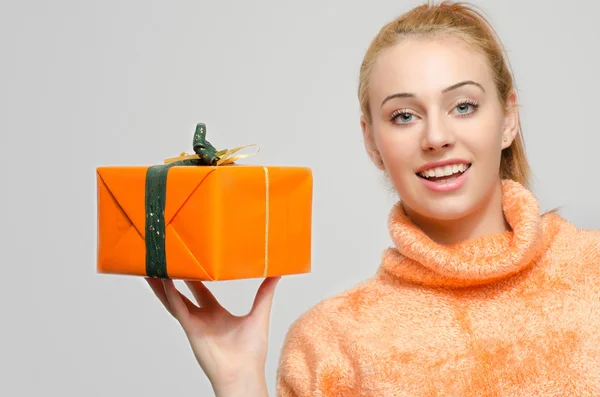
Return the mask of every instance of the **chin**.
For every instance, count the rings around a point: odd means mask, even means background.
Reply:
[[[421,216],[430,219],[434,219],[442,221],[452,221],[461,219],[468,216],[475,211],[476,203],[463,197],[446,197],[437,199],[420,201],[416,206],[411,206],[411,208]]]

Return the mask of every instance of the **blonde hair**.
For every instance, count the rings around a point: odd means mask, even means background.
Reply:
[[[417,7],[404,14],[384,26],[373,40],[366,53],[360,68],[360,72],[358,94],[361,110],[367,122],[371,123],[371,116],[369,98],[369,82],[373,66],[379,54],[383,51],[396,45],[402,38],[418,36],[420,37],[449,36],[460,39],[469,47],[483,54],[489,62],[497,90],[499,102],[508,110],[506,106],[508,97],[515,88],[512,72],[502,44],[495,31],[483,15],[471,4],[464,2],[443,1],[437,5],[431,4],[429,0],[428,3]],[[521,124],[519,119],[518,134],[512,145],[502,151],[500,170],[500,178],[505,179],[510,179],[518,182],[525,186],[529,186],[531,171],[526,156]]]

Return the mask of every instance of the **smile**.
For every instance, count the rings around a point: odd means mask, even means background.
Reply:
[[[422,168],[416,174],[425,187],[432,191],[440,193],[446,193],[459,190],[465,183],[471,169],[472,164],[461,160],[447,160],[431,166]]]
[[[458,163],[456,164],[450,164],[443,166],[431,168],[417,173],[418,176],[427,180],[434,182],[442,183],[446,183],[451,181],[461,176],[466,170],[470,168],[471,164]]]

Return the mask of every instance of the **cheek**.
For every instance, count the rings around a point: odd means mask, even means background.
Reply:
[[[415,135],[409,131],[403,131],[401,127],[394,127],[386,125],[379,128],[376,137],[376,143],[381,154],[388,164],[393,163],[402,163],[409,162],[411,154],[414,155],[415,151]]]
[[[464,146],[472,153],[477,161],[481,163],[484,162],[492,164],[499,160],[502,148],[502,131],[497,120],[493,119],[485,123],[479,123],[473,126],[473,128],[463,129],[459,139]]]
[[[411,174],[414,167],[414,157],[416,153],[419,153],[419,148],[415,146],[415,139],[407,135],[409,134],[402,134],[402,131],[394,131],[393,133],[385,135],[381,140],[379,145],[380,151],[385,162],[390,176],[397,175],[399,176],[409,171]]]
[[[412,197],[417,193],[413,191],[415,188],[415,179],[414,171],[415,167],[419,165],[419,160],[414,158],[419,154],[421,149],[416,138],[407,132],[399,131],[393,131],[393,133],[380,141],[380,151],[384,160],[387,176],[399,195],[403,197]]]

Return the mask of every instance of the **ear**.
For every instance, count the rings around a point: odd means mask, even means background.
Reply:
[[[508,148],[513,142],[518,135],[519,119],[519,112],[517,99],[515,91],[513,90],[507,99],[506,104],[506,109],[504,119],[504,125],[502,135],[502,149]]]
[[[379,170],[386,170],[380,153],[376,145],[372,128],[372,124],[367,121],[364,115],[361,115],[360,122],[365,148],[370,159],[375,165]]]

